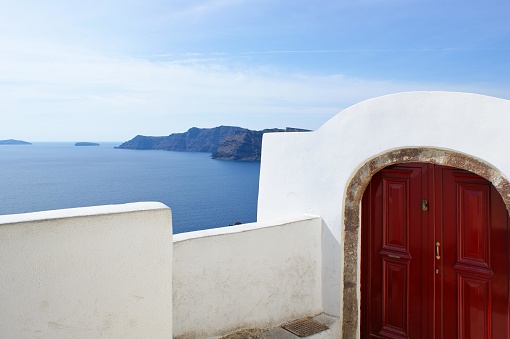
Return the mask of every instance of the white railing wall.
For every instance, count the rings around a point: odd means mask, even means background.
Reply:
[[[0,333],[3,338],[92,338],[98,337],[121,338],[172,338],[172,234],[170,209],[159,203],[136,203],[130,204],[94,207],[0,216],[0,299],[2,303],[0,310]]]
[[[0,298],[3,306],[0,311],[0,333],[7,338],[129,337],[134,338],[202,338],[229,333],[243,328],[269,328],[297,318],[318,314],[322,311],[322,252],[321,245],[322,219],[315,216],[306,216],[270,223],[257,223],[172,235],[171,213],[169,208],[159,203],[134,203],[0,216]]]
[[[318,314],[322,311],[322,287],[321,276],[322,262],[321,237],[322,221],[319,217],[309,216],[285,220],[278,223],[255,223],[174,235],[173,294],[173,329],[175,338],[205,338],[211,336],[224,334],[243,328],[268,328],[300,317]]]

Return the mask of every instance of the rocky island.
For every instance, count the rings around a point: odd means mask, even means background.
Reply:
[[[212,153],[212,158],[220,160],[257,161],[261,160],[261,151],[262,137],[264,133],[287,132],[303,132],[308,130],[294,128],[278,129],[268,129],[257,131],[231,126],[221,126],[213,128],[200,128],[194,127],[183,133],[175,133],[168,136],[145,136],[139,135],[115,148],[124,149],[149,150],[185,151],[186,152],[205,152]]]
[[[24,141],[20,140],[9,139],[7,140],[0,140],[0,145],[31,145],[31,143],[29,142]]]
[[[89,142],[77,142],[76,141],[75,146],[100,146],[100,144],[99,143]]]

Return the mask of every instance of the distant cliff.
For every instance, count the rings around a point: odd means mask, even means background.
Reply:
[[[175,133],[168,136],[145,136],[139,135],[117,147],[121,149],[152,150],[182,151],[193,152],[205,152],[212,153],[212,159],[225,160],[254,161],[260,160],[261,156],[261,152],[262,134],[272,132],[285,132],[308,131],[294,128],[280,129],[268,129],[261,131],[255,131],[239,127],[227,126],[220,126],[213,128],[198,128],[194,127],[183,133]]]
[[[292,128],[286,128],[285,130],[281,129],[267,129],[260,131],[246,130],[227,135],[222,141],[217,149],[212,154],[212,159],[225,160],[256,161],[261,159],[261,151],[262,137],[264,133],[287,132],[296,132],[309,131],[307,130]]]
[[[31,145],[31,143],[29,142],[24,141],[20,140],[9,139],[7,140],[0,140],[0,145]]]

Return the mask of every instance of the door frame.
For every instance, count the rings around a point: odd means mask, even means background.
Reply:
[[[381,154],[369,160],[358,169],[347,185],[346,196],[344,203],[344,229],[343,236],[344,242],[343,265],[343,295],[342,328],[343,338],[352,338],[359,337],[360,325],[360,272],[361,230],[360,207],[363,194],[373,175],[382,169],[391,165],[402,163],[413,162],[429,163],[453,167],[472,172],[491,182],[501,196],[505,204],[507,211],[510,211],[510,183],[497,168],[486,162],[475,157],[454,151],[436,148],[414,147],[392,150]]]

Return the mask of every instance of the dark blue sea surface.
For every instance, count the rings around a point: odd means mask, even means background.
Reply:
[[[103,143],[99,146],[78,147],[71,143],[35,143],[25,146],[0,146],[0,215],[66,208],[145,201],[159,201],[171,207],[173,216],[173,232],[178,233],[226,226],[238,222],[244,223],[256,221],[256,215],[260,162],[237,162],[213,160],[208,153],[173,152],[163,151],[145,151],[114,149],[120,143]]]

